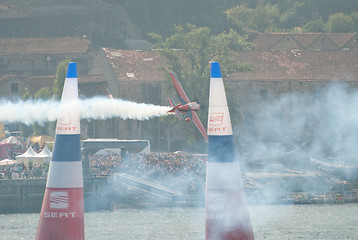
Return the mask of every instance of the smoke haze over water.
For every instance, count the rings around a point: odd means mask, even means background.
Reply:
[[[308,154],[312,153],[316,153],[320,155],[330,156],[338,154],[343,154],[347,155],[358,154],[357,146],[358,142],[358,92],[351,89],[343,84],[332,84],[331,86],[321,89],[313,94],[297,93],[278,97],[265,103],[265,107],[259,109],[256,114],[258,117],[253,121],[248,121],[244,128],[239,126],[237,134],[241,141],[250,145],[255,156],[276,156],[281,153],[292,150],[298,145],[309,141],[309,149],[306,148]]]
[[[18,122],[30,125],[29,124],[37,123],[41,124],[50,121],[55,121],[57,120],[60,108],[71,109],[71,112],[78,111],[81,119],[107,119],[117,117],[124,119],[143,120],[147,120],[154,117],[158,117],[166,115],[171,108],[166,106],[161,106],[150,104],[133,102],[120,99],[113,99],[101,97],[94,97],[96,98],[84,99],[79,99],[78,103],[69,102],[60,104],[60,102],[55,100],[30,100],[24,101],[20,100],[16,101],[4,100],[6,99],[0,100],[0,121],[7,123]]]

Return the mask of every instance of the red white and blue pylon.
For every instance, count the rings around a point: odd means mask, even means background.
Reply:
[[[77,67],[76,63],[71,62],[68,67],[67,74],[64,85],[56,128],[56,133],[52,158],[50,163],[46,187],[36,237],[37,240],[57,239],[63,239],[80,240],[84,239],[84,203],[83,180],[82,166],[80,149],[80,114],[76,105],[78,102],[78,90]]]
[[[249,213],[246,202],[241,175],[240,167],[233,140],[233,134],[229,111],[223,81],[221,74],[219,63],[213,62],[211,65],[210,88],[207,135],[208,133],[208,157],[206,181],[206,206],[205,232],[206,240],[239,240],[254,239]]]

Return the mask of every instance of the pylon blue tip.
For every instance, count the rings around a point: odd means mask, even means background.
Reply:
[[[68,68],[67,72],[67,76],[65,77],[70,78],[77,78],[77,64],[74,62],[70,62]]]
[[[218,62],[212,62],[211,65],[211,78],[219,78],[223,77],[221,75],[220,66]]]

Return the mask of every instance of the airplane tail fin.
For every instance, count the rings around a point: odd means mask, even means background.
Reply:
[[[172,108],[174,109],[175,108],[175,104],[173,100],[170,98],[168,98],[169,101]]]
[[[174,102],[171,98],[168,98],[169,101],[172,108],[170,111],[167,112],[174,112],[177,116],[179,119],[180,120],[182,120],[182,117],[178,110],[177,111],[176,106]]]

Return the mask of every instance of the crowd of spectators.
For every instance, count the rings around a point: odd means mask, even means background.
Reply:
[[[170,175],[177,176],[190,174],[201,175],[205,175],[206,165],[206,155],[199,154],[179,153],[158,153],[155,152],[147,154],[134,154],[128,155],[123,159],[119,154],[93,155],[89,157],[90,167],[93,175],[107,175],[116,172],[124,172],[133,174],[137,174],[156,176],[163,176]]]
[[[43,168],[43,166],[36,166],[36,164],[28,166],[27,168],[23,163],[19,164],[17,164],[9,166],[2,166],[0,169],[0,179],[5,179],[26,178],[43,178],[47,177],[47,173],[46,168]]]
[[[112,154],[100,155],[95,155],[89,156],[89,163],[92,175],[108,175],[121,169],[126,168],[124,161],[120,155],[115,153],[110,153]]]
[[[48,164],[45,166],[36,166],[36,164],[29,163],[27,167],[24,163],[14,163],[16,164],[0,166],[0,179],[4,179],[27,178],[47,178],[47,170]],[[35,152],[39,153],[45,145],[40,146],[38,142],[28,142],[26,138],[20,137],[16,137],[20,144],[11,144],[10,147],[6,149],[7,155],[6,159],[15,160],[16,156],[22,154],[31,146]]]
[[[107,176],[116,173],[124,173],[163,184],[169,187],[179,187],[185,185],[190,185],[193,189],[205,183],[206,165],[207,158],[206,155],[185,153],[158,153],[154,152],[147,154],[126,154],[124,158],[121,154],[112,153],[104,155],[93,155],[88,157],[91,176]],[[43,166],[36,166],[36,163],[32,166],[26,167],[23,163],[10,166],[3,166],[0,170],[0,179],[29,178],[40,178],[47,177],[47,168]]]
[[[119,154],[99,155],[92,155],[89,159],[91,171],[93,175],[107,175],[118,172],[130,174],[145,179],[156,182],[159,182],[170,187],[179,187],[185,185],[190,185],[191,188],[195,188],[205,183],[206,165],[207,159],[206,155],[183,153],[161,153],[153,152],[148,154],[130,154],[123,158]]]

